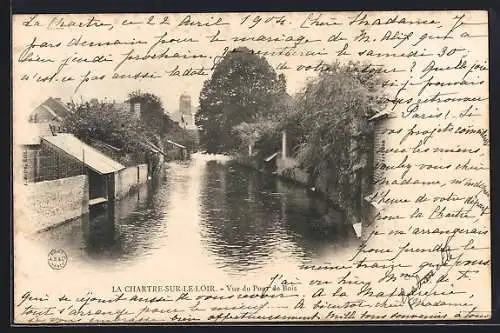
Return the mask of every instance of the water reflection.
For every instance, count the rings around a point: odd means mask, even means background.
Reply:
[[[222,164],[212,161],[195,160],[179,164],[170,164],[165,177],[141,187],[134,193],[108,207],[104,206],[91,209],[89,214],[77,220],[46,232],[43,236],[71,252],[72,256],[88,263],[112,262],[114,266],[148,259],[163,264],[170,256],[184,254],[186,259],[215,268],[237,273],[261,268],[271,260],[289,262],[291,258],[302,260],[334,255],[338,249],[350,246],[357,242],[352,227],[343,223],[343,215],[329,203],[302,188],[230,163]]]
[[[273,202],[266,203],[265,193],[270,192],[268,182],[257,179],[260,175],[249,171],[245,172],[231,165],[227,166],[218,164],[214,162],[209,162],[206,167],[207,169],[205,181],[201,191],[202,217],[201,221],[203,234],[202,238],[206,240],[209,251],[215,255],[219,264],[232,266],[237,269],[252,268],[265,262],[270,255],[275,249],[275,243],[272,239],[281,227],[280,211],[278,207],[272,208]],[[259,183],[262,187],[258,188]]]
[[[154,238],[150,236],[154,234],[161,228],[161,218],[163,214],[154,200],[154,196],[150,195],[154,190],[147,184],[142,186],[134,193],[117,202],[112,205],[95,207],[90,210],[88,218],[82,221],[82,228],[85,245],[85,250],[88,255],[96,259],[101,258],[106,258],[121,259],[133,256],[139,256],[144,255],[152,246]]]
[[[334,209],[331,204],[310,193],[305,189],[279,180],[274,177],[266,175],[231,164],[225,166],[215,163],[207,163],[207,176],[202,191],[202,203],[204,234],[209,251],[215,255],[222,266],[229,266],[238,270],[256,269],[262,266],[271,255],[281,252],[283,258],[290,254],[303,259],[319,256],[325,248],[334,244],[341,247],[351,244],[355,236],[351,226],[344,224],[342,213]]]

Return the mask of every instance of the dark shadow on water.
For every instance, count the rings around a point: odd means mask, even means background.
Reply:
[[[95,252],[99,252],[116,244],[115,233],[115,226],[113,220],[113,207],[105,207],[105,205],[98,205],[100,206],[90,208],[88,218],[82,221],[82,227],[85,243],[86,241],[86,248],[89,253]]]
[[[271,175],[267,175],[232,164],[225,165],[208,163],[202,197],[202,209],[206,214],[202,222],[205,228],[207,247],[218,259],[219,265],[237,270],[255,269],[265,265],[269,257],[279,252],[285,254],[291,252],[296,256],[306,259],[319,255],[325,248],[333,244],[340,247],[347,247],[356,239],[352,226],[344,223],[343,214],[335,209],[332,205],[308,190],[289,183],[282,182]]]
[[[128,260],[127,259],[141,257],[147,253],[153,247],[156,231],[161,228],[163,214],[160,207],[157,203],[154,196],[155,188],[155,184],[146,184],[133,193],[107,207],[91,209],[87,226],[83,225],[87,253],[94,258],[111,258]]]
[[[149,252],[154,247],[153,243],[158,230],[162,227],[162,207],[155,196],[158,184],[150,183],[142,185],[133,192],[122,199],[111,204],[107,203],[94,206],[89,209],[89,213],[71,222],[46,232],[44,236],[51,242],[55,242],[69,251],[81,252],[90,259],[99,261],[103,260],[128,261],[139,259]]]

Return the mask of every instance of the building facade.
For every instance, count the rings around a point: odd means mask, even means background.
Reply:
[[[182,94],[180,97],[179,102],[179,112],[181,119],[181,127],[187,128],[191,128],[194,124],[194,118],[192,112],[191,98],[190,96],[186,94]]]
[[[373,157],[371,161],[371,165],[373,169],[373,177],[372,181],[374,186],[374,189],[380,187],[385,175],[384,170],[376,166],[386,162],[386,135],[384,135],[386,129],[390,120],[387,113],[376,114],[376,116],[369,120],[374,121],[373,153]]]
[[[183,93],[179,98],[179,108],[175,111],[169,115],[172,120],[178,123],[181,128],[189,130],[196,130],[197,128],[195,124],[195,112],[193,112],[192,100],[190,95]]]

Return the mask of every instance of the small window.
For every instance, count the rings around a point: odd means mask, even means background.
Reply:
[[[140,112],[141,106],[141,104],[139,103],[135,103],[134,106],[134,111],[136,112]]]

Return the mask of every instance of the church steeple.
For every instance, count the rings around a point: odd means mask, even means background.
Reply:
[[[191,100],[191,96],[186,93],[184,93],[180,95],[179,104],[179,113],[181,118],[181,122],[183,126],[188,127],[194,126],[193,122],[192,109]]]

